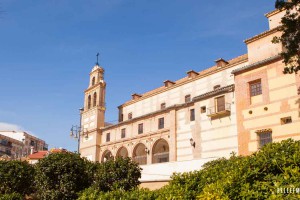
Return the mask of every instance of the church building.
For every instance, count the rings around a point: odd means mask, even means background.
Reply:
[[[300,78],[299,74],[283,74],[284,64],[280,54],[283,50],[282,44],[272,44],[272,38],[281,34],[278,28],[284,11],[275,10],[265,15],[269,21],[270,29],[245,41],[248,53],[229,60],[221,58],[215,60],[215,65],[202,71],[190,70],[181,80],[165,80],[160,87],[143,94],[132,94],[132,99],[119,106],[119,119],[117,124],[105,124],[105,97],[106,83],[104,79],[104,69],[96,63],[90,74],[90,81],[88,87],[85,91],[84,108],[81,114],[81,125],[83,129],[83,134],[80,141],[80,152],[82,156],[94,161],[104,162],[119,156],[130,157],[142,166],[142,185],[153,189],[161,187],[168,182],[173,172],[185,172],[200,169],[203,164],[211,160],[223,157],[229,157],[232,152],[242,155],[248,155],[258,150],[265,144],[289,138],[300,140]]]

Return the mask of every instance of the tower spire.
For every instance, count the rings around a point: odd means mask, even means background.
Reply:
[[[96,65],[99,66],[98,58],[100,54],[99,55],[99,51],[96,55],[97,59]]]

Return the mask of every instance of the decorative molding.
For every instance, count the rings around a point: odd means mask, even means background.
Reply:
[[[283,58],[282,57],[281,55],[275,55],[277,56],[270,57],[261,61],[248,65],[245,66],[237,69],[233,70],[231,73],[235,75],[237,74],[245,71],[254,69],[261,66],[262,65],[268,64],[279,60]]]
[[[217,89],[203,94],[195,97],[194,96],[193,101],[197,101],[205,99],[221,94],[229,92],[233,92],[235,87],[234,84],[231,85],[223,87]]]
[[[269,18],[270,17],[276,14],[281,12],[282,11],[284,10],[275,9],[277,10],[274,10],[265,14],[265,17]]]
[[[280,31],[281,26],[279,26],[277,27],[272,29],[259,34],[252,37],[248,39],[244,40],[244,43],[248,44],[253,42],[257,40],[265,37],[274,33],[278,31]]]
[[[266,129],[263,129],[257,130],[254,132],[259,134],[262,133],[272,132],[272,129],[270,128]]]

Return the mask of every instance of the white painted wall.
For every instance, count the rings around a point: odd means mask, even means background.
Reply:
[[[216,157],[214,158],[210,158],[194,160],[178,162],[158,163],[159,164],[143,165],[141,166],[142,170],[142,175],[140,179],[141,182],[148,181],[162,181],[171,180],[170,178],[172,174],[176,172],[180,173],[193,171],[196,170],[200,170],[205,163],[213,160],[217,159]]]

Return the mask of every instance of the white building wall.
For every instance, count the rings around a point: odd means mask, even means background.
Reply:
[[[222,87],[229,85],[234,84],[234,77],[231,73],[233,70],[241,67],[247,65],[247,63],[243,63],[238,65],[237,65],[219,72],[193,81],[171,89],[162,92],[141,100],[137,100],[135,103],[123,106],[123,117],[124,121],[128,120],[128,114],[131,113],[133,114],[133,118],[141,116],[155,111],[160,110],[161,103],[166,103],[166,107],[168,107],[176,104],[180,104],[184,103],[185,95],[191,95],[191,98],[205,93],[213,90],[214,85],[219,85]]]

